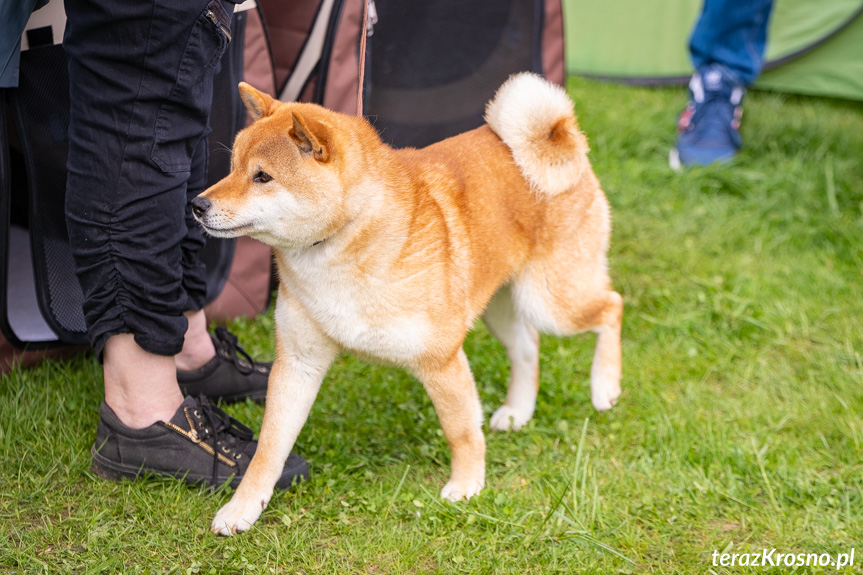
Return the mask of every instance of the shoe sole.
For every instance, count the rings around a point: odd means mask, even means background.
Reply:
[[[203,483],[214,488],[223,484],[231,478],[231,488],[237,488],[242,477],[234,475],[224,477],[217,485],[212,484],[212,475],[202,476],[188,472],[182,472],[172,473],[145,467],[134,467],[111,461],[100,454],[94,445],[91,449],[91,464],[90,469],[94,474],[103,479],[116,482],[127,480],[135,480],[150,475],[180,479],[192,485]]]
[[[701,163],[693,162],[687,165],[689,167],[702,167],[706,166],[727,164],[732,162],[736,157],[736,152],[718,157],[707,163]],[[674,148],[669,151],[668,163],[670,168],[675,171],[683,171],[684,165],[680,158],[680,154],[678,148]]]
[[[680,171],[682,168],[682,164],[680,158],[679,152],[676,148],[672,148],[669,153],[668,163],[670,168],[675,171]]]
[[[100,454],[95,445],[91,449],[91,462],[90,469],[96,476],[109,481],[117,482],[125,480],[136,480],[144,476],[151,475],[176,478],[192,485],[204,484],[213,489],[222,485],[230,479],[230,487],[236,489],[243,477],[234,475],[224,477],[216,484],[212,484],[212,475],[201,476],[190,472],[179,472],[173,473],[150,468],[129,466],[109,460]],[[291,488],[295,483],[308,480],[310,476],[308,464],[304,459],[301,464],[288,470],[283,471],[283,475],[291,476]]]

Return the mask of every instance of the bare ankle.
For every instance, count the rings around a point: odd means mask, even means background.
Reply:
[[[125,401],[121,398],[114,398],[110,400],[106,395],[106,402],[123,424],[130,428],[141,429],[151,426],[160,421],[169,421],[183,402],[182,394],[178,394],[179,401],[158,402],[154,401],[147,404]]]
[[[215,348],[207,329],[206,318],[203,311],[185,312],[188,322],[188,328],[185,335],[183,349],[175,358],[176,369],[182,371],[190,371],[198,369],[210,361],[216,354]]]
[[[105,401],[123,423],[131,428],[145,428],[157,422],[170,420],[184,399],[176,379],[176,370],[172,356],[161,356],[147,352],[137,345],[132,334],[122,334],[110,337],[105,345],[103,370],[105,387]]]

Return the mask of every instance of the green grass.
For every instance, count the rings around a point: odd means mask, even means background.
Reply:
[[[252,531],[229,540],[213,536],[208,529],[213,513],[231,497],[228,491],[212,493],[167,480],[118,484],[99,481],[87,470],[102,393],[99,367],[89,356],[13,373],[0,379],[0,572],[347,573],[738,573],[758,569],[713,567],[713,550],[842,553],[863,542],[863,298],[863,105],[762,93],[748,94],[743,132],[746,147],[734,165],[673,173],[665,166],[676,117],[685,100],[685,91],[636,89],[573,79],[568,86],[592,148],[591,159],[613,206],[612,277],[625,299],[623,400],[609,413],[597,415],[590,406],[588,380],[594,337],[542,338],[541,392],[534,420],[519,433],[488,433],[487,488],[467,504],[445,504],[437,497],[447,475],[449,453],[430,402],[420,385],[403,372],[340,357],[327,379],[296,449],[311,460],[314,480],[274,499]],[[479,325],[466,344],[487,416],[503,400],[508,368],[500,346]],[[272,316],[232,325],[255,354],[272,357]],[[228,407],[231,413],[258,430],[263,410],[249,403]],[[861,572],[862,545],[853,571]]]

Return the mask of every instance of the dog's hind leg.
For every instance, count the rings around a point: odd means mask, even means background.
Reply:
[[[537,331],[515,312],[510,286],[504,286],[498,290],[489,303],[482,317],[489,331],[499,340],[506,350],[510,363],[510,379],[505,403],[495,411],[490,420],[490,428],[497,430],[519,429],[532,417],[535,407],[539,382],[539,336]]]
[[[269,379],[263,422],[256,451],[233,497],[216,515],[211,526],[212,532],[229,536],[248,529],[259,517],[271,498],[273,490],[283,471],[285,463],[306,420],[326,372],[339,350],[336,344],[322,333],[297,304],[280,293],[276,309],[276,333],[277,355]]]
[[[623,309],[623,298],[608,287],[604,258],[581,263],[581,267],[567,266],[562,257],[555,261],[536,262],[524,269],[513,285],[514,302],[519,315],[523,315],[542,332],[558,335],[570,335],[586,331],[594,331],[598,337],[591,372],[591,398],[594,408],[604,412],[614,406],[621,392],[620,384],[621,372],[621,329]]]
[[[421,380],[433,403],[446,439],[451,449],[451,475],[440,496],[453,501],[467,499],[479,493],[484,485],[485,475],[485,441],[481,430],[483,415],[476,387],[463,349],[459,349],[447,362],[439,363],[425,362],[415,370],[415,374]]]
[[[621,335],[623,304],[623,298],[616,291],[606,291],[598,304],[597,312],[588,320],[591,330],[597,333],[597,341],[591,371],[591,397],[592,403],[597,411],[605,411],[614,406],[621,393],[620,383],[621,375]]]

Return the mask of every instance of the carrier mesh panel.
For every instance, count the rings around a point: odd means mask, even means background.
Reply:
[[[75,273],[74,261],[69,247],[65,217],[66,161],[68,150],[69,105],[68,100],[68,75],[65,54],[59,45],[34,49],[22,53],[19,88],[15,91],[14,108],[18,132],[24,154],[30,198],[29,222],[37,288],[41,290],[39,299],[45,319],[62,340],[71,343],[87,343],[86,326],[81,306],[83,295]]]
[[[542,72],[541,54],[543,2],[535,0],[437,0],[433,2],[406,2],[399,0],[374,0],[379,18],[367,43],[364,113],[380,133],[385,142],[397,147],[421,147],[482,125],[485,104],[510,74],[520,71]]]

